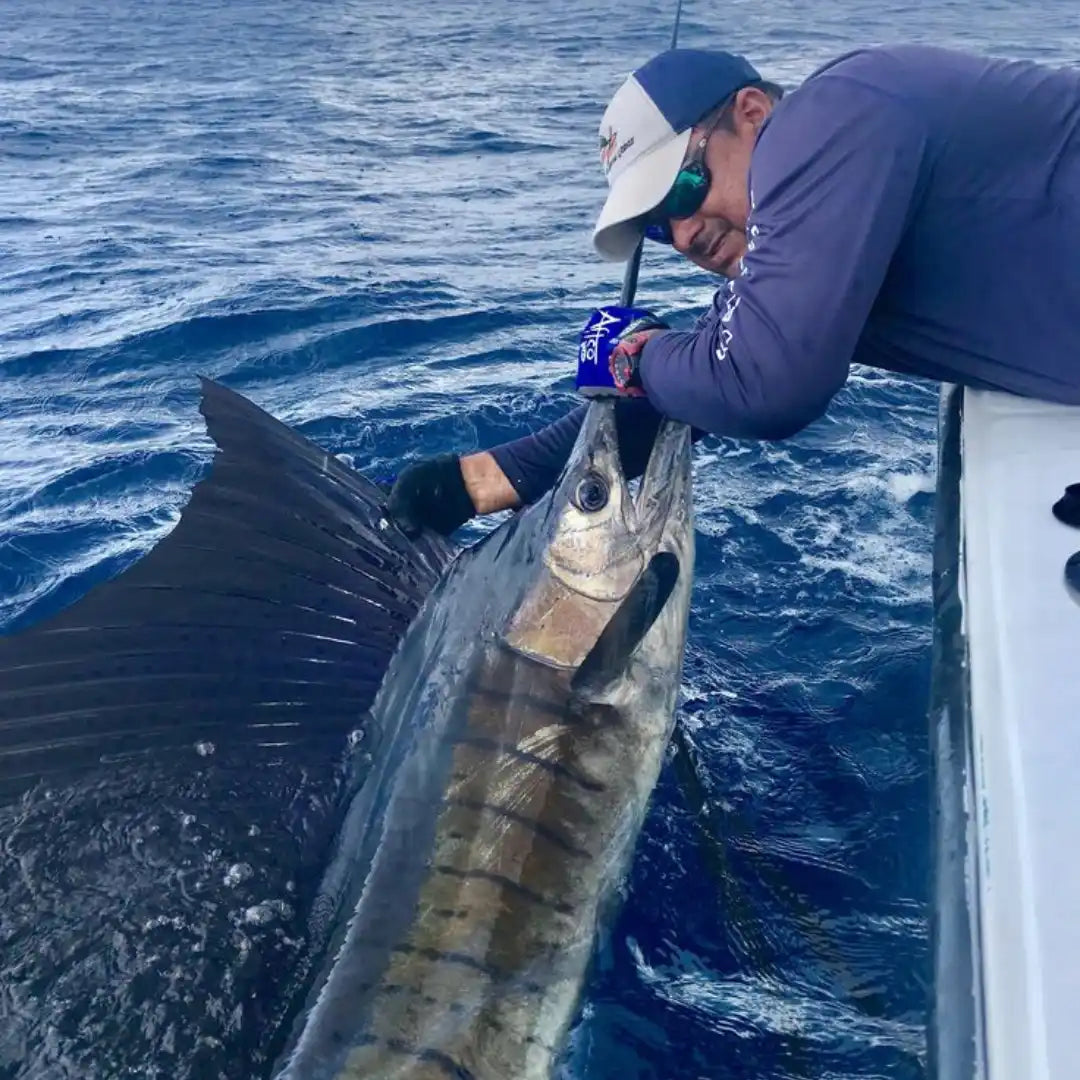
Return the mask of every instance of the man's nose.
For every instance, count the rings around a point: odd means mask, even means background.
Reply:
[[[671,219],[669,223],[674,248],[682,254],[686,255],[691,251],[696,238],[700,231],[703,224],[697,214],[688,218],[680,219]]]

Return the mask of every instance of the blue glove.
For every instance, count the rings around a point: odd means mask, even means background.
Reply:
[[[645,339],[630,340],[635,334],[652,329],[669,329],[668,325],[648,310],[615,306],[606,306],[596,310],[589,319],[579,338],[576,386],[578,392],[587,397],[643,395],[637,372],[637,360]]]

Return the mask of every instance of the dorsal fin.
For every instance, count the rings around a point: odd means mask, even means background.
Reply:
[[[364,779],[378,735],[368,712],[398,642],[455,550],[438,536],[412,541],[382,521],[382,490],[236,393],[205,379],[201,409],[219,450],[173,530],[142,559],[59,614],[0,640],[0,897],[5,909],[5,952],[0,981],[23,1008],[5,1016],[11,1046],[23,1046],[13,1078],[74,1071],[84,1075],[135,1075],[150,1060],[172,1075],[262,1075],[279,1050],[289,1015],[325,945],[311,911],[315,896],[328,903],[322,877],[347,794]],[[353,732],[364,743],[342,764]]]
[[[201,408],[219,451],[172,532],[133,566],[51,619],[0,641],[0,793],[22,790],[43,776],[97,764],[103,757],[147,750],[194,755],[196,743],[273,741],[342,735],[356,725],[371,701],[397,642],[453,551],[449,544],[430,537],[412,543],[393,527],[381,528],[381,489],[233,391],[204,378]]]

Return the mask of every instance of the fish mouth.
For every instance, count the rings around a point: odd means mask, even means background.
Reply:
[[[561,545],[587,577],[607,576],[606,586],[596,579],[591,586],[580,581],[581,592],[599,599],[610,591],[622,596],[651,555],[664,546],[682,547],[681,537],[692,528],[691,491],[691,429],[686,423],[641,414],[638,402],[602,398],[591,400],[575,444],[549,505],[555,515],[563,515],[568,505],[576,538],[571,545]],[[631,425],[642,422],[657,425],[643,470],[643,440]],[[593,544],[597,558],[587,564],[581,559],[584,537],[588,531],[599,537]],[[640,480],[634,490],[626,474],[625,461]],[[623,572],[612,577],[613,563],[626,562]],[[628,564],[637,558],[638,570],[631,572]]]
[[[633,502],[635,514],[640,527],[647,528],[666,521],[676,512],[682,510],[688,514],[691,488],[691,430],[687,424],[664,418],[656,434],[646,467]]]
[[[643,547],[652,547],[658,533],[672,515],[681,516],[688,511],[690,499],[691,463],[691,429],[687,424],[666,418],[660,420],[637,491],[631,497],[630,484],[622,464],[627,455],[621,453],[618,408],[628,403],[607,399],[594,399],[590,404],[578,444],[588,459],[614,478],[620,487],[627,526],[640,535]],[[587,468],[587,463],[580,463],[579,468]]]

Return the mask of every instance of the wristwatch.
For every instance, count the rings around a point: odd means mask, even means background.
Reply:
[[[642,349],[642,345],[637,345],[632,352],[627,348],[622,347],[622,342],[611,355],[610,364],[611,374],[616,387],[622,392],[641,387],[639,367],[639,359]]]
[[[613,380],[618,389],[625,392],[643,388],[640,377],[640,358],[648,339],[632,342],[627,339],[643,331],[654,329],[671,329],[667,323],[655,318],[643,317],[632,321],[621,334],[618,343],[610,356],[610,367]]]

